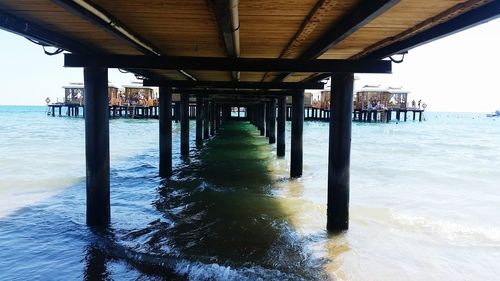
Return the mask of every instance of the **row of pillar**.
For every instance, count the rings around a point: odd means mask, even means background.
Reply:
[[[165,177],[169,177],[172,173],[172,148],[171,144],[172,140],[172,130],[171,126],[172,120],[172,92],[171,88],[159,87],[159,101],[160,113],[159,117],[160,135],[160,176]],[[220,129],[221,121],[220,115],[222,107],[209,99],[204,99],[200,94],[196,98],[196,108],[195,112],[196,118],[196,128],[195,132],[196,142],[198,144],[212,136]],[[180,135],[180,153],[185,156],[189,154],[190,149],[189,144],[189,119],[191,111],[189,105],[189,95],[185,94],[181,94],[181,99],[178,108],[178,114],[180,121],[181,130]]]
[[[86,67],[84,71],[85,93],[85,144],[86,160],[87,224],[91,226],[107,226],[110,222],[110,181],[109,150],[109,118],[107,94],[108,80],[106,68],[94,67]],[[330,106],[329,150],[328,159],[328,194],[327,229],[334,231],[344,230],[348,228],[349,180],[353,87],[354,75],[350,73],[339,73],[332,76],[332,102]],[[270,143],[277,142],[277,156],[284,156],[285,150],[286,101],[284,96],[277,99],[271,99],[248,108],[250,121],[259,128],[261,135],[268,135]],[[172,173],[172,92],[170,88],[160,87],[159,100],[159,139],[160,156],[159,170],[161,177],[169,177]],[[292,94],[292,102],[290,176],[296,178],[302,176],[303,154],[304,91]],[[196,112],[196,141],[200,142],[214,133],[221,125],[221,112],[224,119],[230,115],[230,107],[217,104],[200,96],[196,100],[198,106]],[[182,95],[180,108],[181,128],[181,154],[185,155],[189,154],[189,95]]]
[[[286,145],[285,144],[286,110],[286,96],[277,98],[273,98],[260,102],[256,105],[248,108],[250,122],[258,128],[261,136],[266,136],[271,144],[277,143],[277,156],[281,157],[285,156]],[[304,102],[304,91],[296,92],[292,97],[292,120],[290,169],[290,176],[294,178],[302,177],[303,165],[303,142]]]

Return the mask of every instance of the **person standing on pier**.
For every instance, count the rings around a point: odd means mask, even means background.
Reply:
[[[418,109],[422,108],[421,107],[421,100],[419,100],[418,103]]]

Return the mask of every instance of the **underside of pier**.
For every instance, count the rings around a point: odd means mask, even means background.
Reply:
[[[144,86],[159,86],[159,175],[168,178],[172,173],[172,110],[181,123],[181,154],[189,158],[189,109],[190,99],[196,103],[196,141],[201,142],[215,134],[231,116],[231,107],[245,108],[246,121],[250,122],[276,145],[278,156],[285,156],[285,124],[288,113],[287,105],[291,100],[290,173],[291,178],[302,177],[303,156],[304,89],[324,89],[324,79],[331,79],[330,137],[328,160],[328,230],[340,231],[348,229],[349,203],[349,171],[354,73],[391,73],[392,56],[403,54],[412,48],[496,18],[500,15],[500,0],[294,0],[290,1],[276,0],[202,0],[188,1],[166,0],[46,0],[28,1],[6,0],[0,2],[0,28],[20,35],[45,47],[50,46],[65,51],[65,67],[83,67],[86,97],[85,102],[87,189],[87,224],[105,227],[110,221],[109,134],[107,92],[107,69],[117,68],[134,73],[143,80]],[[181,98],[174,111],[172,94],[180,94]]]

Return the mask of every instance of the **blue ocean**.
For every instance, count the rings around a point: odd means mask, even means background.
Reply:
[[[85,221],[84,118],[47,116],[45,106],[0,106],[0,270],[0,280],[375,280],[500,280],[500,118],[487,118],[484,113],[424,113],[424,122],[354,123],[352,141],[350,213],[350,231],[334,235],[326,232],[328,123],[308,121],[304,124],[304,177],[294,180],[289,178],[289,148],[290,124],[287,123],[287,157],[276,158],[276,150],[250,123],[236,122],[226,124],[219,134],[197,146],[194,141],[194,121],[190,124],[192,141],[189,157],[180,157],[179,139],[180,125],[173,123],[174,175],[169,179],[158,178],[158,120],[110,119],[112,225],[108,230],[87,228]]]

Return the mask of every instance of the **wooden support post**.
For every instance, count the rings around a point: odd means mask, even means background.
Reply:
[[[181,155],[189,155],[189,95],[185,94],[181,94],[180,115],[181,121],[180,119],[181,125],[181,141],[180,147]]]
[[[86,213],[87,211],[86,221],[89,226],[107,226],[110,222],[110,176],[109,133],[109,119],[108,96],[108,74],[106,68],[90,67],[84,68],[85,111],[85,142],[86,164],[86,192],[87,200]]]
[[[177,102],[174,105],[174,118],[176,123],[178,123],[180,120],[180,104],[181,103]]]
[[[210,134],[211,136],[215,135],[215,103],[213,100],[210,104]]]
[[[370,111],[367,111],[367,122],[371,122],[372,120],[372,111],[368,110]]]
[[[172,88],[160,87],[159,90],[159,143],[160,158],[159,163],[159,171],[160,177],[167,177],[171,176],[172,172]]]
[[[399,123],[400,120],[400,111],[398,108],[396,111],[396,118]]]
[[[272,144],[276,143],[276,99],[273,98],[268,104],[269,104],[269,143]]]
[[[422,120],[422,111],[419,111],[419,122],[423,121]]]
[[[258,111],[259,119],[259,124],[260,136],[264,136],[265,134],[265,123],[264,119],[265,115],[264,112],[265,106],[264,108],[264,103],[260,103],[259,106],[259,113]]]
[[[215,132],[218,132],[220,129],[220,124],[221,120],[220,115],[220,110],[221,108],[219,104],[216,104],[215,107]]]
[[[413,110],[413,121],[417,120],[416,119],[416,111]]]
[[[266,102],[262,104],[264,104],[264,108],[265,124],[265,136],[268,137],[269,137],[269,135],[270,127],[269,129],[270,122],[269,118],[270,114],[270,109],[269,102]]]
[[[340,231],[348,229],[349,207],[350,160],[351,142],[351,130],[352,122],[351,118],[353,94],[354,77],[353,73],[340,73],[332,75],[332,98],[335,102],[331,103],[330,110],[333,113],[330,119],[329,139],[328,176],[328,195],[327,218],[327,229],[330,231]]]
[[[209,113],[209,102],[208,100],[204,100],[203,107],[203,137],[204,139],[208,139],[209,137],[209,118],[210,120]]]
[[[302,89],[300,92],[296,93],[292,96],[292,120],[291,143],[290,174],[292,178],[297,178],[302,176],[303,166],[303,134],[304,112],[304,92]]]
[[[404,120],[406,123],[407,119],[407,110],[405,110],[404,113]]]
[[[199,144],[202,142],[203,138],[203,99],[201,95],[198,95],[196,98],[196,143]]]
[[[278,98],[278,110],[277,131],[277,156],[281,157],[285,156],[285,137],[286,115],[286,97],[282,97]]]

